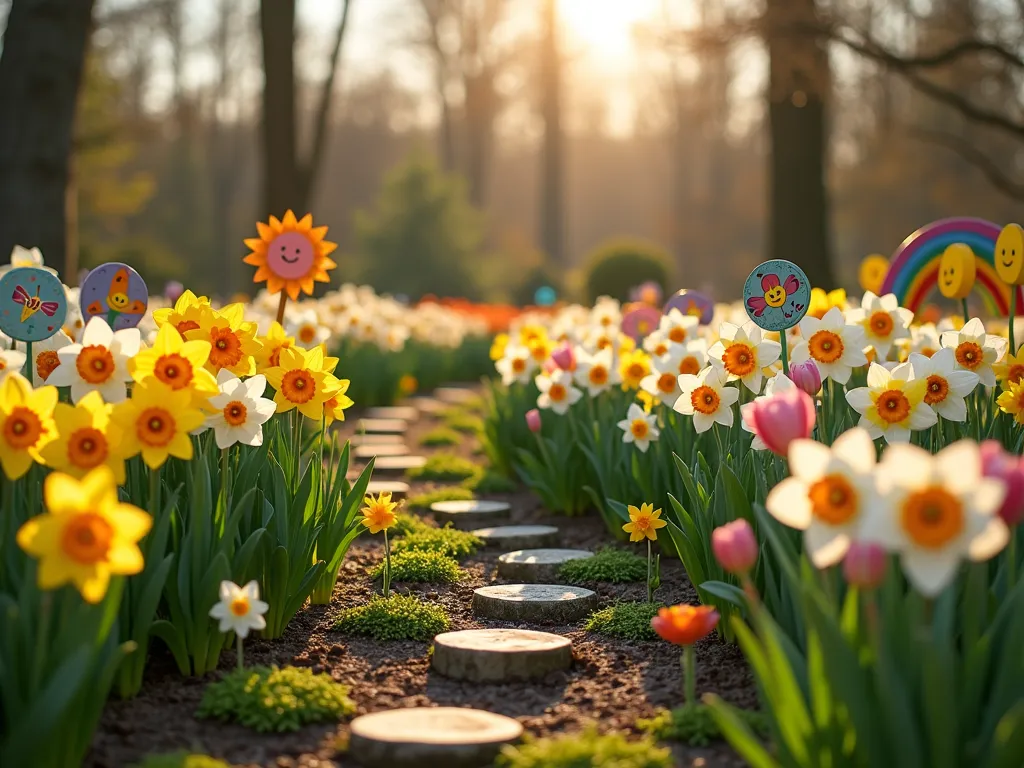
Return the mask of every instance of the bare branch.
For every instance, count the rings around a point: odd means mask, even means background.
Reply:
[[[915,127],[909,130],[910,135],[951,151],[979,170],[991,185],[1013,199],[1024,200],[1024,184],[1012,178],[1005,173],[1001,164],[995,161],[969,141],[956,135],[921,127]]]

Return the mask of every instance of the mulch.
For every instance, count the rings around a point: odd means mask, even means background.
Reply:
[[[429,642],[381,641],[342,635],[332,628],[339,611],[369,601],[374,586],[367,572],[384,557],[380,537],[359,536],[347,555],[330,606],[308,606],[298,613],[280,641],[247,640],[245,663],[307,666],[347,685],[360,714],[387,709],[435,705],[473,707],[514,717],[534,736],[570,733],[596,722],[600,730],[636,733],[635,721],[683,702],[678,650],[666,643],[619,640],[589,633],[577,626],[543,626],[476,620],[471,609],[473,589],[496,581],[497,550],[483,550],[462,563],[468,578],[456,585],[396,584],[397,591],[414,593],[447,609],[453,630],[493,627],[538,628],[572,638],[575,661],[572,669],[526,683],[480,684],[448,680],[429,669]],[[185,750],[210,754],[238,766],[355,768],[358,764],[346,755],[348,723],[311,726],[290,734],[259,734],[240,726],[194,718],[205,687],[219,672],[204,679],[181,678],[159,640],[153,642],[143,691],[131,701],[112,700],[106,708],[86,764],[87,768],[118,768],[134,764],[148,754]],[[712,636],[697,644],[697,695],[712,692],[739,706],[755,708],[756,696],[751,675],[738,649]],[[512,523],[541,523],[559,526],[562,547],[593,549],[609,544],[609,536],[598,516],[571,518],[550,516],[529,491],[487,496],[512,503]],[[673,745],[677,767],[732,768],[745,765],[730,748],[720,742],[703,749]],[[666,604],[698,601],[679,561],[662,557],[662,585],[655,597]],[[600,595],[601,605],[647,599],[643,583],[625,585],[587,584]],[[432,451],[418,447],[418,436],[437,424],[426,417],[412,425],[406,439],[411,453]],[[460,446],[436,449],[475,458],[476,440],[468,436]],[[219,671],[232,669],[234,653],[224,652]],[[412,494],[436,487],[433,483],[413,483]]]

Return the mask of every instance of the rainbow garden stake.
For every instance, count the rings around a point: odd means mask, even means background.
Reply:
[[[779,333],[783,371],[788,377],[789,369],[786,331],[797,325],[806,314],[810,303],[810,284],[805,274],[797,265],[785,260],[769,260],[757,266],[748,276],[744,285],[743,304],[750,319],[762,329]]]
[[[1024,284],[1024,229],[1019,225],[1013,223],[1006,225],[999,234],[994,247],[995,267],[998,276],[1011,287],[1008,314],[1008,335],[1011,355],[1016,355],[1017,349],[1015,342],[1014,319],[1018,311],[1020,285]]]
[[[97,267],[90,272],[81,283],[80,292],[80,302],[83,318],[86,323],[93,317],[103,317],[111,328],[116,331],[137,326],[144,316],[148,306],[149,291],[145,282],[135,270],[126,264],[115,262],[108,262]]]

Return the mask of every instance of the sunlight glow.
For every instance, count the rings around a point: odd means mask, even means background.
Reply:
[[[608,59],[626,59],[633,49],[633,28],[639,22],[650,21],[658,11],[658,0],[559,0],[559,13],[566,35],[570,42],[582,43],[595,58]]]

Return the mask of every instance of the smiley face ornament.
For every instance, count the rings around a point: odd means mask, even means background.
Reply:
[[[1005,226],[1000,233],[996,241],[994,254],[996,271],[999,277],[1006,283],[1010,285],[1024,285],[1024,228],[1017,224],[1012,223]]]
[[[750,273],[744,285],[744,306],[750,319],[764,330],[780,332],[795,326],[806,314],[809,306],[811,289],[806,275],[797,265],[785,260],[770,260],[761,264]]]
[[[969,246],[963,243],[955,243],[948,246],[942,254],[939,265],[938,284],[940,291],[945,298],[956,299],[966,299],[973,288],[976,279],[977,265],[975,254]]]
[[[101,316],[114,331],[138,326],[147,310],[149,293],[145,280],[131,267],[119,262],[109,262],[92,269],[81,283],[80,292],[80,302],[83,318],[86,323],[93,317]]]
[[[301,293],[312,294],[315,282],[329,282],[328,270],[336,268],[336,263],[327,256],[337,248],[336,244],[325,240],[328,227],[314,227],[312,216],[308,213],[299,220],[290,209],[280,220],[271,215],[267,224],[257,222],[259,237],[246,239],[244,244],[252,251],[242,260],[246,263],[258,267],[253,279],[256,283],[265,282],[269,293],[274,294],[284,291],[291,300],[297,300]]]
[[[30,343],[46,340],[62,328],[67,312],[67,301],[63,285],[55,275],[43,269],[31,267],[13,268],[0,277],[0,330],[14,340]]]
[[[858,281],[862,290],[869,291],[880,295],[883,283],[889,268],[889,261],[885,256],[878,254],[872,254],[862,259],[858,273]]]

